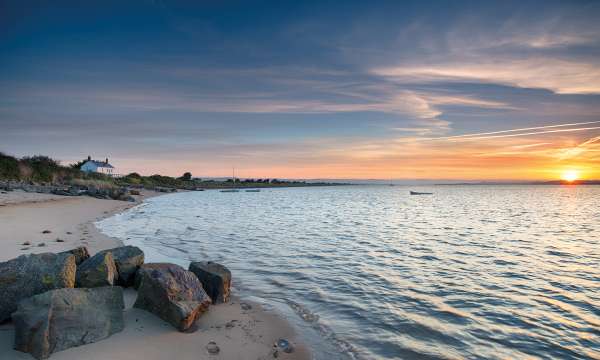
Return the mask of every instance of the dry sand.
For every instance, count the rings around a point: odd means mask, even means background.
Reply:
[[[181,333],[150,313],[132,307],[136,294],[135,290],[125,289],[125,330],[99,342],[55,353],[50,358],[57,360],[100,360],[109,359],[114,360],[195,359],[274,359],[273,344],[280,338],[285,338],[296,346],[291,354],[278,351],[277,359],[310,359],[311,355],[307,348],[299,342],[291,326],[277,314],[265,309],[258,304],[234,298],[230,303],[213,306],[198,321],[199,330],[192,334]],[[93,223],[98,220],[124,210],[137,204],[119,201],[94,199],[89,197],[66,197],[15,191],[0,195],[0,261],[5,261],[23,254],[62,251],[82,245],[86,245],[92,254],[100,250],[122,245],[119,240],[104,235],[97,230]],[[0,325],[0,360],[34,359],[28,354],[12,350],[14,331],[11,323]],[[221,350],[215,355],[207,353],[206,345],[213,340]],[[152,192],[145,192],[137,200],[157,195]],[[241,303],[250,304],[249,308],[242,309]],[[52,232],[43,235],[44,229]],[[22,245],[28,241],[32,245]],[[65,242],[56,242],[58,238]]]

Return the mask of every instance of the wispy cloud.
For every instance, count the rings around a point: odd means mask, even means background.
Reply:
[[[592,152],[599,151],[598,147],[600,147],[600,136],[596,136],[589,139],[573,147],[561,149],[558,156],[559,160],[564,160],[569,159],[580,156],[587,152]]]
[[[387,67],[374,68],[371,73],[389,78],[394,81],[409,83],[420,82],[424,83],[448,81],[465,82],[476,82],[501,84],[525,88],[534,88],[547,89],[560,94],[600,94],[600,63],[595,63],[569,60],[534,58],[519,60],[494,60],[487,59],[475,59],[471,61],[457,62],[432,63],[427,65],[418,65],[410,64]]]

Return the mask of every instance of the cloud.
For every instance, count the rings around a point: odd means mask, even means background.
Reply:
[[[519,60],[493,60],[489,59],[451,63],[435,63],[427,65],[402,65],[390,67],[373,68],[372,73],[376,75],[385,77],[397,82],[411,83],[452,82],[476,82],[500,84],[526,88],[536,88],[547,89],[559,94],[600,94],[600,64],[569,60],[535,58]]]
[[[564,160],[569,159],[580,156],[587,152],[594,152],[599,151],[598,147],[600,146],[600,136],[596,136],[589,139],[581,143],[576,146],[569,148],[561,149],[558,156],[559,160]]]

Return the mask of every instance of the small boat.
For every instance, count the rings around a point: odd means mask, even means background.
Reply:
[[[245,190],[245,192],[260,192],[260,189],[247,189],[249,190]]]
[[[236,187],[235,182],[236,184],[235,172],[235,168],[233,168],[232,171],[232,188],[228,189],[220,190],[220,192],[225,193],[236,193],[240,191],[234,187]]]
[[[410,191],[410,195],[431,195],[434,193],[428,192],[420,192]]]

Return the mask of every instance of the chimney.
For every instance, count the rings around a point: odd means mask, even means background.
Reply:
[[[90,161],[91,160],[91,156],[89,154],[87,160]]]
[[[108,164],[108,159],[107,157],[105,163]]]

